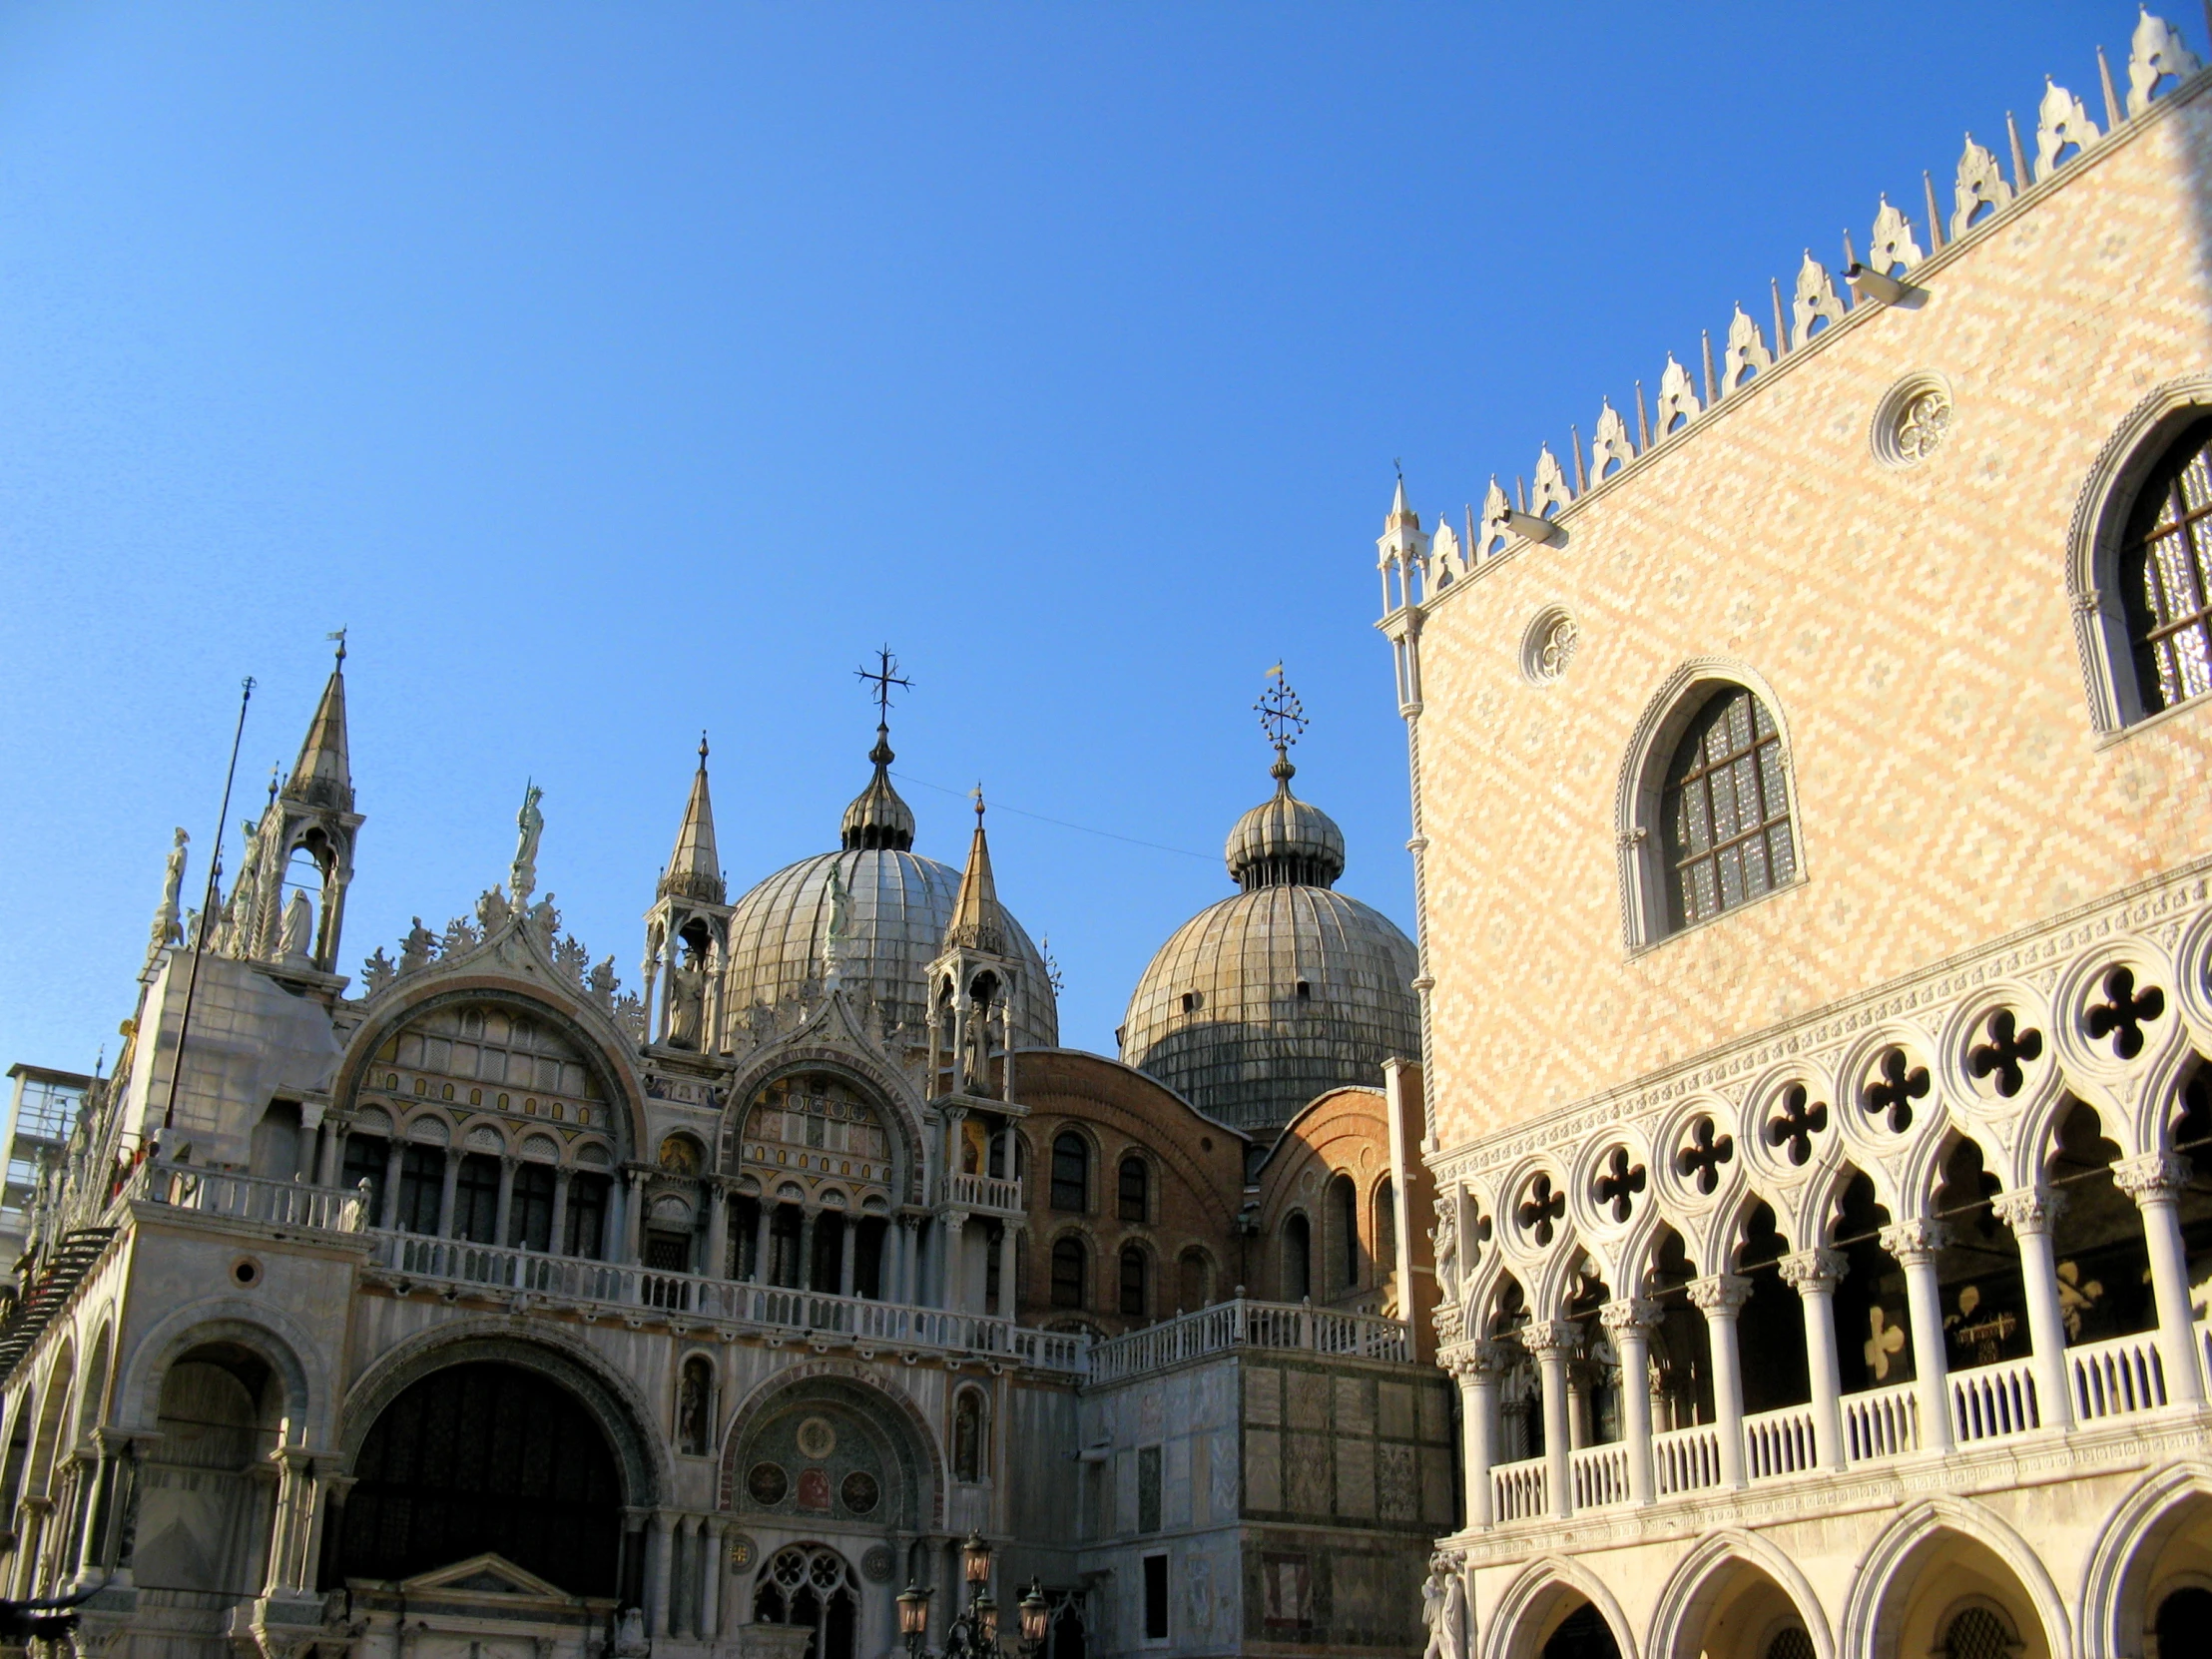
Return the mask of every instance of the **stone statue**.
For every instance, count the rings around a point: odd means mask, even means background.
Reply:
[[[231,897],[219,920],[216,948],[223,954],[239,957],[254,955],[256,924],[255,910],[262,852],[255,820],[244,823],[245,849],[239,874],[233,884]]]
[[[313,923],[313,907],[302,891],[294,890],[283,908],[279,943],[280,959],[288,962],[309,960],[311,948]]]
[[[531,782],[526,787],[525,798],[517,816],[518,843],[511,866],[509,885],[515,907],[522,908],[535,888],[536,858],[544,822],[539,807],[543,792]]]
[[[708,1442],[708,1389],[702,1367],[689,1363],[683,1372],[679,1415],[679,1431],[686,1449],[704,1453]]]
[[[590,969],[585,981],[586,989],[597,1004],[604,1010],[612,1011],[614,996],[620,985],[614,967],[614,959],[611,954]]]
[[[976,1092],[986,1091],[988,1086],[989,1036],[989,1003],[979,998],[970,1003],[965,1031],[962,1036],[963,1066],[969,1087]]]
[[[830,909],[825,980],[833,984],[841,979],[843,944],[849,932],[850,899],[838,863],[831,863],[829,874],[828,893]]]
[[[1467,1619],[1464,1585],[1452,1559],[1440,1551],[1430,1557],[1429,1574],[1422,1587],[1423,1621],[1428,1635],[1421,1659],[1464,1659]]]
[[[369,958],[365,959],[362,966],[362,977],[366,993],[370,996],[374,996],[390,984],[396,976],[395,966],[380,944]]]
[[[641,1659],[651,1651],[645,1632],[642,1608],[632,1605],[623,1608],[619,1616],[615,1653],[618,1659]]]
[[[670,970],[668,998],[669,1012],[669,1043],[676,1048],[699,1048],[703,1021],[704,973],[696,963],[679,953]]]
[[[1456,1206],[1453,1198],[1447,1194],[1438,1197],[1434,1203],[1435,1225],[1431,1232],[1436,1280],[1440,1286],[1450,1287],[1457,1254],[1456,1225]],[[1447,1289],[1446,1296],[1453,1292]]]
[[[184,936],[179,922],[181,891],[186,865],[189,836],[185,829],[179,827],[174,830],[174,845],[166,860],[163,894],[151,927],[146,969],[151,970],[161,950],[170,945],[180,943]]]
[[[482,894],[477,903],[476,912],[484,937],[490,937],[506,925],[511,913],[505,894],[496,885]]]
[[[1463,1576],[1456,1569],[1447,1572],[1442,1627],[1447,1659],[1462,1659],[1468,1650],[1469,1619]]]
[[[433,958],[437,940],[423,924],[419,916],[414,916],[410,930],[402,942],[402,951],[398,966],[399,973],[403,975],[417,971],[427,966]]]

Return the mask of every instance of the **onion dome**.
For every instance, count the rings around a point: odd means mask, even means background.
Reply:
[[[874,780],[844,813],[841,849],[806,858],[768,876],[738,900],[731,917],[724,987],[729,1020],[741,1028],[752,1008],[820,997],[833,961],[847,995],[877,1002],[885,1029],[904,1025],[904,1042],[926,1042],[928,967],[942,951],[959,907],[963,873],[949,864],[912,853],[913,815],[888,784],[889,747],[879,727]],[[1017,1047],[1055,1047],[1058,1043],[1056,1002],[1041,954],[1024,929],[989,890],[973,896],[976,923],[1003,939],[1004,952],[1024,965],[1010,1012]]]
[[[1186,921],[1158,950],[1134,989],[1120,1035],[1123,1060],[1173,1088],[1200,1111],[1242,1130],[1263,1133],[1279,1128],[1327,1089],[1348,1085],[1380,1087],[1384,1059],[1420,1055],[1415,946],[1397,926],[1372,907],[1333,888],[1347,861],[1342,830],[1325,813],[1291,795],[1287,741],[1271,727],[1277,742],[1276,795],[1240,818],[1227,842],[1228,869],[1242,889]]]
[[[888,780],[888,767],[895,757],[887,742],[887,726],[878,725],[876,744],[868,756],[876,769],[871,782],[843,813],[840,844],[847,850],[887,848],[902,851],[910,849],[914,838],[914,817]]]

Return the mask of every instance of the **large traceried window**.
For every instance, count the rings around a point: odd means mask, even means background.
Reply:
[[[2159,712],[2212,690],[2212,420],[2199,420],[2184,430],[2148,477],[2136,497],[2120,541],[2118,576],[2141,708],[2146,714]]]
[[[1679,738],[1667,771],[1660,809],[1670,931],[1694,925],[1795,880],[1797,864],[1781,736],[1772,715],[1759,699],[1742,686],[1727,686],[1712,694]]]

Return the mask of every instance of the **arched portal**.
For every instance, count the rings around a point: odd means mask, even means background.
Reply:
[[[811,1628],[813,1635],[803,1659],[856,1659],[859,1616],[857,1585],[849,1564],[838,1552],[821,1544],[795,1544],[778,1551],[762,1568],[756,1581],[753,1605],[754,1622]]]
[[[540,1371],[489,1361],[451,1365],[413,1382],[389,1402],[372,1423],[354,1461],[355,1484],[345,1506],[338,1556],[339,1576],[393,1581],[493,1551],[575,1596],[617,1594],[624,1493],[615,1455],[598,1421],[581,1400]]]
[[[260,1470],[277,1440],[285,1396],[284,1382],[261,1355],[239,1343],[217,1342],[189,1348],[163,1375],[157,1421],[162,1438],[148,1452],[143,1469],[133,1572],[141,1588],[239,1600],[256,1594],[260,1586],[267,1529],[252,1523],[261,1510]]]
[[[1845,1653],[1953,1656],[1957,1659],[1977,1659],[1985,1653],[2011,1659],[2047,1659],[2067,1650],[2065,1606],[2035,1552],[1998,1519],[1972,1503],[1940,1499],[1910,1507],[1890,1525],[1859,1563],[1841,1623],[1839,1647]]]

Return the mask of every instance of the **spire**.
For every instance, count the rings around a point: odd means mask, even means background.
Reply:
[[[1405,491],[1402,471],[1400,467],[1396,473],[1395,488],[1392,503],[1385,522],[1385,533],[1405,526],[1417,532],[1419,528],[1418,515],[1410,508]]]
[[[699,762],[672,857],[658,887],[659,896],[675,895],[719,904],[726,900],[726,887],[719,860],[712,812],[707,765],[709,745],[703,730],[698,752]]]
[[[1004,954],[1004,932],[983,823],[985,808],[980,786],[973,792],[977,821],[953,915],[945,937],[946,949],[964,947],[994,954]]]
[[[349,813],[354,805],[350,779],[342,665],[346,654],[342,628],[332,637],[337,641],[336,658],[292,771],[281,792],[286,801]]]

